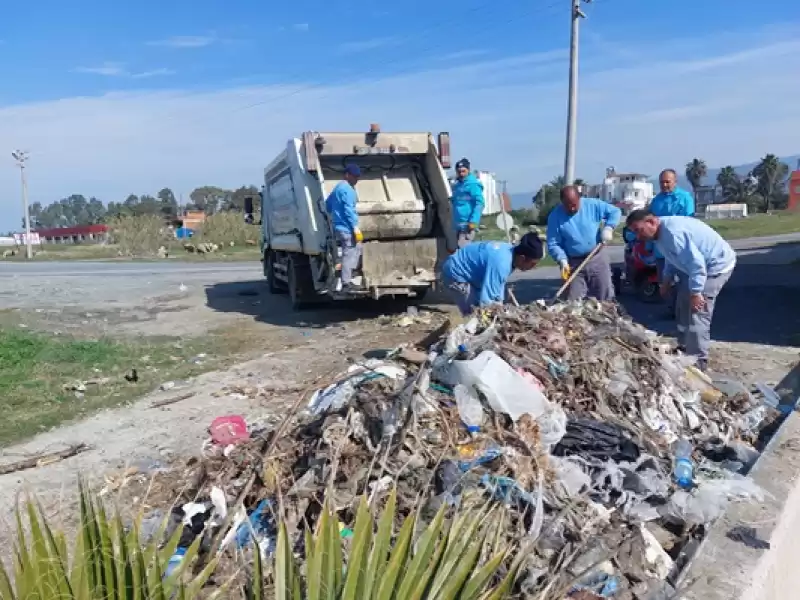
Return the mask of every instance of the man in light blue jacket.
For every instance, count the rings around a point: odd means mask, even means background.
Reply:
[[[527,271],[534,268],[545,254],[543,244],[537,233],[527,233],[522,237],[517,245],[499,242],[481,242],[468,245],[458,250],[445,261],[442,268],[443,282],[453,295],[462,315],[467,315],[476,307],[482,307],[504,302],[506,283],[513,270]]]
[[[483,184],[470,172],[470,161],[463,157],[455,165],[457,179],[452,189],[452,208],[453,224],[458,236],[458,247],[461,248],[470,243],[474,238],[479,225],[484,206]]]
[[[672,169],[666,169],[659,174],[660,193],[655,196],[651,202],[649,208],[652,213],[658,217],[677,216],[693,217],[695,213],[695,202],[691,193],[684,189],[677,186],[677,172]],[[675,318],[675,293],[666,297],[667,303],[667,313],[669,318]],[[659,276],[661,280],[665,267],[665,261],[663,256],[656,248],[656,262]]]
[[[656,247],[664,257],[666,264],[661,282],[663,294],[670,294],[675,275],[679,274],[676,306],[679,344],[689,356],[697,356],[699,369],[707,369],[711,337],[710,329],[716,301],[720,292],[731,276],[736,264],[736,254],[729,244],[714,230],[702,221],[686,216],[658,217],[648,210],[636,210],[627,217],[627,226],[641,240],[653,240]]]
[[[550,254],[560,267],[563,281],[568,280],[573,272],[591,253],[599,243],[608,243],[612,240],[614,228],[618,225],[621,217],[620,209],[597,198],[582,198],[575,186],[567,186],[561,190],[561,202],[549,213],[547,225],[547,245]],[[566,295],[570,301],[582,299],[588,295],[602,301],[614,300],[613,278],[608,253],[601,250],[596,253],[570,285]]]
[[[326,208],[333,227],[337,242],[342,249],[341,264],[341,276],[343,289],[351,286],[354,271],[358,268],[362,250],[363,235],[359,228],[359,218],[356,206],[357,202],[357,195],[355,187],[361,174],[360,168],[356,164],[350,163],[345,167],[344,180],[337,184],[326,200]]]

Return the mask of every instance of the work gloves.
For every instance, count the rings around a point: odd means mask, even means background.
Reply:
[[[475,231],[477,227],[478,226],[474,223],[469,223],[467,226],[467,231],[470,232],[470,233]]]
[[[613,238],[613,229],[610,227],[604,227],[601,232],[601,239],[602,243],[607,244],[611,242]]]
[[[565,260],[560,262],[560,267],[561,277],[563,281],[568,280],[571,275],[571,269],[567,261]]]
[[[363,234],[360,229],[357,228],[353,230],[353,235],[354,243],[359,244],[357,243],[362,243],[364,239]]]

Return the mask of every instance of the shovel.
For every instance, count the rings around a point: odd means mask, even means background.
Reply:
[[[599,243],[579,265],[571,274],[570,276],[556,293],[553,300],[558,300],[564,292],[588,263],[600,250],[604,245],[603,243]]]

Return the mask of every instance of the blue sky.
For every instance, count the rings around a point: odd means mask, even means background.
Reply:
[[[258,184],[261,170],[292,136],[304,130],[361,130],[373,121],[385,129],[451,131],[454,154],[469,156],[476,167],[494,171],[515,191],[530,191],[562,170],[569,0],[408,0],[402,4],[312,0],[275,4],[262,0],[138,2],[124,6],[92,0],[34,2],[7,4],[0,27],[0,139],[5,147],[30,150],[30,199],[48,203],[75,192],[118,201],[130,193],[154,193],[165,185],[186,196],[195,186]],[[584,8],[589,18],[583,22],[578,144],[578,176],[597,179],[606,166],[651,172],[701,156],[712,166],[750,161],[767,152],[792,155],[800,151],[800,76],[800,17],[791,23],[785,2],[762,0],[755,11],[751,2],[697,1],[595,0]],[[0,164],[0,231],[19,223],[19,180],[10,157]]]

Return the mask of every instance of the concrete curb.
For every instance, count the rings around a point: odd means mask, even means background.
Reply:
[[[747,502],[732,504],[719,520],[711,526],[697,553],[680,578],[678,588],[686,590],[680,597],[684,600],[771,600],[794,597],[800,587],[800,569],[795,558],[800,555],[800,413],[793,412],[783,422],[748,475],[771,496],[762,504]],[[769,541],[772,547],[768,550],[753,549],[740,542],[729,539],[726,534],[737,525],[756,528],[759,538]],[[781,381],[776,389],[786,401],[795,401],[800,395],[800,364]]]

